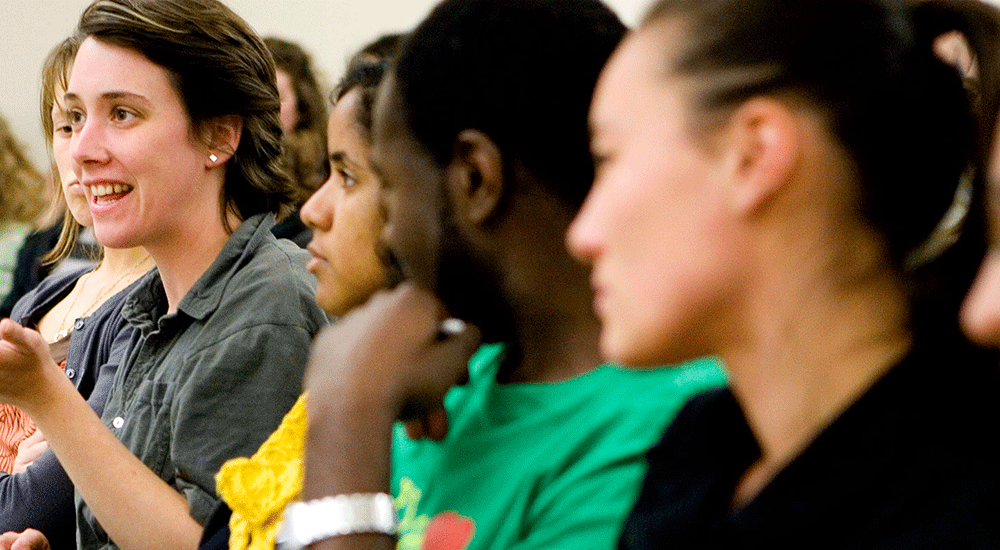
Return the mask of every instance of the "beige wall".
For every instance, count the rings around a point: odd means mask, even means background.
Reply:
[[[372,38],[385,32],[405,30],[418,22],[438,0],[223,0],[255,27],[261,35],[274,35],[298,42],[313,54],[314,60],[327,83],[334,83],[339,76],[346,58],[355,50]],[[47,164],[37,105],[40,66],[49,49],[72,30],[80,13],[91,0],[0,0],[0,69],[0,114],[10,122],[40,168]],[[648,0],[607,0],[627,24],[635,24]]]
[[[224,0],[263,35],[275,35],[299,42],[311,52],[327,84],[337,81],[347,56],[367,41],[384,32],[404,30],[418,22],[438,0]],[[91,0],[0,0],[0,114],[10,122],[40,168],[47,164],[37,107],[40,65],[49,49],[72,30],[80,12]],[[629,26],[635,25],[651,0],[605,0]],[[987,0],[999,4],[1000,0]]]

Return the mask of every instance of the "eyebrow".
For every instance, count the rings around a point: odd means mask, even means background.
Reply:
[[[345,165],[349,167],[355,167],[356,164],[345,151],[341,150],[333,151],[329,156],[330,163]]]
[[[143,95],[131,92],[116,90],[113,90],[102,93],[100,97],[105,101],[112,100],[128,99],[140,102],[145,106],[152,106],[151,102]],[[73,92],[69,91],[64,94],[64,101],[76,100],[80,99],[79,95]]]

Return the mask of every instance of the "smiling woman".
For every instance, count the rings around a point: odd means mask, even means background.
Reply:
[[[216,501],[214,474],[225,459],[251,453],[275,427],[297,397],[310,337],[326,320],[312,296],[312,279],[304,270],[306,252],[272,237],[269,229],[291,202],[291,185],[281,169],[279,111],[274,69],[263,43],[242,19],[216,0],[97,0],[83,12],[75,37],[80,43],[65,94],[73,172],[82,186],[98,239],[109,247],[144,247],[158,267],[129,297],[122,312],[133,330],[120,375],[116,377],[100,421],[54,368],[39,334],[5,321],[0,328],[0,399],[22,407],[35,419],[81,496],[77,536],[83,548],[193,548]]]
[[[53,360],[66,367],[67,376],[96,412],[102,412],[115,372],[133,330],[120,314],[126,297],[141,276],[152,268],[153,262],[142,247],[120,249],[104,248],[102,259],[96,269],[72,269],[46,279],[14,304],[11,319],[21,325],[36,329],[47,342]],[[20,531],[32,526],[47,535],[54,550],[75,548],[75,520],[72,485],[55,456],[47,447],[43,433],[37,430],[28,416],[8,405],[0,405],[0,409],[6,409],[6,422],[0,424],[0,432],[18,424],[21,428],[5,432],[17,452],[13,470],[8,474],[0,473],[0,531]],[[66,209],[60,241],[49,257],[57,259],[68,254],[73,247],[79,226],[92,226],[91,213],[75,173],[69,147],[72,133],[62,101],[69,71],[79,40],[67,39],[56,46],[45,63],[42,80],[41,115],[52,153],[57,201],[65,203]]]

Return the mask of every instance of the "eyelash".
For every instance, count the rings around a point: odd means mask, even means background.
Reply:
[[[53,130],[54,134],[72,134],[72,126],[65,120],[61,122],[54,121]]]
[[[111,120],[118,123],[127,122],[138,115],[123,107],[116,107],[111,109]],[[67,113],[67,124],[63,127],[59,127],[55,130],[60,131],[67,127],[72,131],[73,127],[83,123],[86,119],[85,115],[79,110],[72,110]]]
[[[128,118],[123,118],[119,115],[124,115],[127,117],[135,117],[135,114],[128,110],[120,107],[118,107],[112,110],[113,119],[120,122],[124,122],[130,119]]]
[[[357,179],[352,175],[346,171],[341,169],[337,169],[337,173],[341,176],[342,180],[342,187],[352,187],[357,185]]]
[[[77,110],[72,110],[67,113],[67,125],[71,127],[71,128],[75,125],[81,123],[85,120],[83,113]]]

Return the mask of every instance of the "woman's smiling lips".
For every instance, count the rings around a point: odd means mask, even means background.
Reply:
[[[107,180],[96,180],[83,183],[85,189],[91,205],[103,205],[110,204],[120,199],[133,190],[131,185],[119,181]]]

